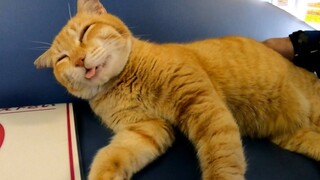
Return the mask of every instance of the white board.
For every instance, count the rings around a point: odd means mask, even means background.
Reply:
[[[0,108],[0,179],[5,180],[81,180],[81,175],[76,134],[72,104],[50,104],[46,105],[32,106],[9,108]]]

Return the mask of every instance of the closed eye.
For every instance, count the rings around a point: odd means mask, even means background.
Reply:
[[[81,44],[83,41],[83,37],[84,39],[85,34],[90,27],[90,26],[94,24],[90,24],[86,26],[85,26],[83,30],[81,32],[79,40]]]
[[[64,60],[62,59],[69,57],[67,55],[63,55],[57,59],[56,63],[60,62],[62,60]]]

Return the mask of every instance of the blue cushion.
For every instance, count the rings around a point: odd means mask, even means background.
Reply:
[[[313,180],[320,179],[320,163],[299,154],[293,153],[282,149],[266,140],[254,140],[247,138],[243,138],[243,143],[248,164],[246,176],[246,180]],[[176,140],[172,147],[162,156],[135,175],[133,179],[140,180],[195,180],[200,179],[201,175],[196,156],[196,152],[191,144],[182,134],[177,131],[176,134]],[[77,118],[77,125],[80,142],[80,147],[84,176],[87,176],[89,168],[94,156],[98,149],[104,146],[109,142],[112,132],[102,126],[99,120],[95,117],[88,104],[84,102],[75,103],[75,114]]]
[[[159,42],[186,42],[204,38],[231,35],[242,35],[261,40],[271,37],[286,36],[293,31],[300,29],[310,29],[310,27],[281,10],[276,8],[269,4],[264,3],[257,0],[238,0],[234,1],[226,0],[204,0],[200,1],[188,0],[141,0],[137,1],[119,0],[105,0],[103,3],[109,12],[119,16],[130,28],[134,34],[144,39]],[[1,49],[0,56],[0,65],[1,69],[0,74],[0,107],[19,106],[24,105],[71,101],[75,100],[55,81],[50,70],[36,70],[33,65],[33,61],[44,51],[37,50],[37,47],[47,47],[47,44],[35,43],[35,41],[51,42],[56,35],[69,18],[68,4],[70,4],[71,15],[76,13],[76,1],[54,0],[28,0],[27,4],[22,0],[0,0],[0,45]]]

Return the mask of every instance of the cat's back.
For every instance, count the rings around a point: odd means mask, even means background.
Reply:
[[[261,136],[262,137],[268,136],[271,128],[275,126],[276,121],[280,116],[281,112],[290,111],[290,108],[299,106],[303,101],[295,96],[308,97],[312,88],[312,83],[315,78],[312,74],[302,69],[295,66],[286,59],[276,52],[260,43],[253,40],[241,37],[228,37],[219,39],[211,39],[197,42],[190,44],[190,48],[203,57],[196,59],[208,75],[217,92],[219,92],[222,98],[223,98],[236,119],[243,135]],[[278,126],[279,131],[284,127]]]
[[[242,89],[246,87],[253,87],[262,86],[267,87],[272,84],[278,84],[290,75],[290,73],[292,66],[289,61],[283,58],[282,56],[271,49],[256,41],[249,38],[234,36],[219,38],[209,39],[192,43],[187,46],[199,56],[196,60],[206,72],[214,83],[216,83],[222,86],[227,86],[224,88],[238,88]]]
[[[265,70],[268,72],[272,71],[283,72],[287,70],[289,62],[286,60],[279,54],[273,50],[267,47],[263,44],[254,40],[245,37],[235,36],[229,36],[227,37],[210,39],[199,41],[189,44],[189,47],[194,51],[200,56],[198,59],[201,64],[209,71],[214,69],[219,70],[220,69],[227,73],[233,73],[248,72],[243,74],[243,75],[247,74],[251,71],[257,73],[262,71],[265,72]]]
[[[154,58],[146,58],[144,62],[144,69],[148,70],[148,77],[156,77],[153,79],[151,78],[150,83],[155,79],[159,79],[159,75],[162,71],[166,71],[166,77],[172,75],[176,75],[175,69],[184,69],[188,71],[193,68],[194,75],[203,76],[207,74],[213,84],[227,95],[233,92],[237,92],[233,95],[237,96],[241,93],[252,94],[256,87],[268,90],[281,86],[286,79],[290,79],[292,73],[292,69],[296,68],[287,60],[279,54],[259,42],[248,38],[235,36],[228,37],[208,39],[186,44],[143,44],[147,47],[136,46],[136,49],[139,49],[138,57],[149,57],[156,57]],[[141,63],[138,58],[134,58],[138,61],[136,64]],[[155,61],[158,66],[153,66]],[[243,91],[247,89],[251,92]]]

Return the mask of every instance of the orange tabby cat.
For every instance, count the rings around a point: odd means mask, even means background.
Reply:
[[[204,180],[220,179],[237,180],[244,179],[246,165],[240,135],[258,138],[268,138],[273,142],[286,149],[320,160],[320,82],[313,74],[294,66],[274,51],[255,41],[240,37],[229,37],[217,39],[210,39],[187,44],[157,44],[143,41],[135,38],[121,20],[107,13],[98,0],[78,0],[78,12],[59,33],[48,50],[34,62],[37,67],[53,67],[55,77],[72,95],[89,100],[92,109],[115,134],[110,144],[99,151],[94,159],[89,176],[89,180],[119,180],[130,179],[134,174],[167,150],[174,140],[173,126],[178,127],[192,142],[196,148]]]

